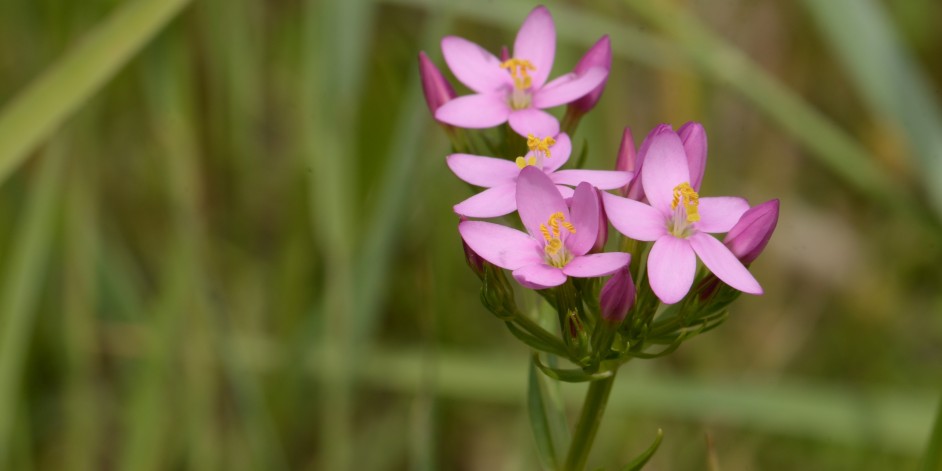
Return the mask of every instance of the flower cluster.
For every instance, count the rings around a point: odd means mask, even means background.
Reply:
[[[548,80],[555,56],[555,27],[549,10],[538,6],[527,17],[514,40],[513,55],[504,48],[499,58],[474,43],[458,37],[445,37],[441,43],[444,59],[454,76],[473,93],[461,97],[424,53],[419,56],[422,83],[430,110],[451,138],[456,153],[446,156],[446,164],[459,179],[482,190],[454,206],[468,263],[483,282],[482,301],[487,308],[504,321],[514,335],[537,351],[565,358],[580,368],[569,371],[546,365],[536,353],[532,361],[548,376],[565,381],[595,381],[612,376],[619,365],[632,358],[653,358],[673,351],[681,342],[724,322],[728,305],[742,293],[762,294],[762,288],[747,268],[767,245],[778,219],[778,199],[751,207],[744,198],[700,196],[707,157],[707,137],[702,125],[690,121],[676,130],[664,123],[650,132],[636,151],[630,128],[624,131],[614,170],[565,168],[576,154],[579,168],[586,152],[575,152],[572,137],[582,117],[594,108],[604,90],[611,67],[611,45],[606,35],[589,50],[570,73]],[[512,287],[503,270],[509,270],[517,283],[542,295],[558,314],[559,337],[545,329],[518,310]],[[617,251],[607,251],[609,224],[620,234]],[[505,216],[517,212],[520,225],[478,220]],[[562,122],[545,110],[567,104]],[[495,131],[471,131],[506,125]]]

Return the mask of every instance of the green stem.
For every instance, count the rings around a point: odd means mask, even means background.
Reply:
[[[584,401],[582,411],[572,439],[563,470],[568,471],[583,471],[591,448],[606,407],[609,396],[615,377],[616,370],[610,377],[591,382]]]

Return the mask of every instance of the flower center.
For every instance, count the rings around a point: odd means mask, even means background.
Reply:
[[[514,82],[514,88],[511,93],[509,99],[509,104],[515,110],[530,108],[531,100],[531,95],[528,90],[532,85],[532,79],[528,72],[536,69],[534,65],[528,60],[523,59],[511,58],[501,64],[500,67],[508,70]]]
[[[670,226],[672,234],[678,237],[688,237],[692,232],[691,224],[700,221],[700,216],[698,212],[699,200],[699,194],[692,188],[687,181],[676,186],[673,190],[673,198],[671,206],[674,212]]]
[[[561,239],[561,231],[560,226],[575,235],[576,230],[574,226],[566,220],[562,212],[556,212],[551,215],[546,224],[540,224],[540,230],[546,242],[544,249],[547,263],[553,267],[562,268],[572,260],[572,255],[565,247]]]
[[[543,159],[552,157],[550,147],[556,144],[555,138],[547,136],[541,139],[536,137],[532,134],[528,134],[527,145],[531,154],[527,158],[521,157],[516,157],[516,164],[521,170],[527,166],[536,166],[542,169],[542,163]]]

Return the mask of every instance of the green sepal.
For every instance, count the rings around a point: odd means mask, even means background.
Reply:
[[[507,327],[514,336],[532,348],[544,352],[549,353],[568,358],[569,353],[564,344],[559,339],[554,337],[548,338],[544,336],[539,336],[535,335],[529,330],[524,327],[519,326],[511,321],[506,321]]]
[[[559,369],[548,366],[542,363],[538,354],[534,352],[532,359],[532,363],[538,367],[541,371],[549,377],[560,381],[573,383],[594,381],[607,378],[614,375],[614,370],[607,369],[589,373],[582,369]]]
[[[658,428],[657,436],[651,446],[643,453],[637,457],[631,462],[621,469],[621,471],[640,471],[642,468],[650,459],[658,449],[663,437],[663,431]]]

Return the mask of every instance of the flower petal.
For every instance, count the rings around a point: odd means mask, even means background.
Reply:
[[[538,6],[533,9],[524,22],[517,34],[514,45],[514,58],[528,60],[534,65],[535,69],[530,72],[533,89],[538,89],[545,83],[553,66],[556,43],[556,34],[553,19],[548,9],[543,6]]]
[[[520,268],[513,271],[514,278],[522,285],[528,288],[535,289],[543,289],[558,286],[565,282],[567,278],[559,268],[552,267],[542,263],[528,265]]]
[[[570,159],[572,148],[572,144],[569,136],[565,133],[559,133],[555,138],[556,144],[550,147],[551,157],[543,160],[543,168],[545,172],[552,172],[563,166]]]
[[[516,186],[516,199],[518,212],[523,223],[528,232],[536,239],[543,240],[540,230],[540,224],[546,224],[550,216],[556,212],[562,212],[566,220],[570,220],[569,212],[562,196],[550,179],[538,168],[531,166],[526,166],[519,174]]]
[[[527,108],[525,109],[508,111],[508,119],[510,126],[514,131],[523,136],[530,134],[543,137],[548,136],[554,136],[559,133],[559,122],[554,116],[544,111],[534,108]]]
[[[681,300],[688,292],[692,284],[696,269],[696,257],[693,250],[687,240],[668,235],[658,239],[654,244],[648,256],[647,269],[651,288],[660,300],[667,304],[673,304]]]
[[[563,269],[563,273],[568,276],[584,278],[606,276],[616,272],[623,267],[630,263],[631,255],[627,253],[617,252],[608,252],[581,256],[577,256],[566,265]]]
[[[514,270],[521,267],[538,263],[543,263],[542,250],[537,241],[520,231],[500,225],[482,221],[464,221],[459,224],[458,228],[462,238],[469,247],[482,258],[493,264],[506,269]]]
[[[600,67],[592,67],[584,73],[576,76],[570,80],[555,85],[551,88],[547,87],[535,90],[533,97],[533,106],[537,108],[548,108],[557,106],[571,102],[587,94],[592,91],[602,83],[608,77],[608,71]]]
[[[577,185],[582,182],[587,182],[600,189],[607,190],[619,188],[626,185],[631,181],[632,173],[620,171],[590,170],[563,170],[553,173],[551,176],[554,182],[558,184]]]
[[[467,217],[480,218],[489,218],[502,216],[513,212],[516,208],[516,201],[515,197],[516,189],[516,184],[506,184],[487,189],[455,205],[453,209],[456,213]]]
[[[576,189],[572,199],[570,213],[572,217],[571,221],[575,229],[575,233],[570,233],[567,237],[565,243],[568,249],[576,256],[584,255],[590,250],[597,240],[600,218],[597,191],[591,184],[583,182]]]
[[[504,97],[499,93],[490,93],[486,94],[475,94],[458,97],[447,102],[437,109],[435,115],[436,119],[447,124],[465,128],[489,128],[506,122],[511,110]]]
[[[446,157],[447,166],[462,180],[473,185],[484,187],[492,187],[505,184],[513,184],[521,169],[513,162],[503,159],[465,154],[453,154]]]
[[[642,241],[652,241],[660,239],[667,234],[667,220],[663,214],[649,205],[633,200],[602,192],[602,197],[606,214],[616,230],[630,238]]]
[[[560,194],[567,203],[573,198],[574,194],[574,190],[568,186],[560,185],[555,185]]]
[[[707,268],[722,281],[735,289],[752,294],[763,294],[762,288],[752,275],[727,247],[710,235],[703,233],[698,233],[693,235],[688,239],[691,246]]]
[[[665,214],[672,213],[671,205],[674,188],[680,184],[691,181],[685,151],[679,136],[667,127],[663,127],[657,134],[649,135],[650,142],[645,150],[641,177],[644,192],[651,205]]]
[[[458,80],[474,91],[480,93],[494,92],[503,88],[513,86],[512,80],[508,72],[500,67],[501,61],[492,54],[478,45],[463,38],[452,36],[447,36],[440,41],[445,61]]]
[[[700,216],[700,220],[695,225],[696,229],[703,232],[712,233],[719,233],[728,232],[739,220],[742,216],[749,208],[749,204],[745,199],[737,197],[705,197],[699,199],[698,212]]]
[[[700,123],[691,121],[686,123],[677,130],[678,134],[682,141],[687,158],[690,177],[690,185],[694,190],[699,192],[705,168],[707,156],[707,140],[705,131]]]

